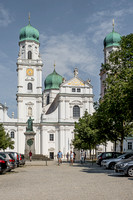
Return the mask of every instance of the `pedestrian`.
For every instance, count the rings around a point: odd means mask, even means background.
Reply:
[[[73,165],[73,161],[74,155],[72,151],[70,153],[70,164]]]
[[[62,162],[62,156],[63,158],[62,153],[59,149],[58,155],[57,153],[58,163],[59,167]]]
[[[32,160],[32,152],[30,150],[29,155],[30,163]]]
[[[69,157],[69,153],[68,151],[66,155],[67,161],[68,163]]]
[[[81,160],[81,164],[85,163],[84,162],[84,151],[82,149],[80,154]]]
[[[73,162],[75,162],[76,157],[76,153],[74,151],[73,153],[74,155]]]

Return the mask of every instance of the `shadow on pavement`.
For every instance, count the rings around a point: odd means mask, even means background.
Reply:
[[[90,161],[87,162],[82,164],[79,162],[73,163],[75,164],[71,167],[79,167],[81,168],[81,172],[90,173],[101,173],[109,175],[107,176],[116,177],[124,177],[126,176],[120,173],[116,173],[114,170],[106,169],[102,167],[101,167],[95,163],[92,164],[92,162],[88,162]]]

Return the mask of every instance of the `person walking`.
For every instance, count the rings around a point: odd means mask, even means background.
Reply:
[[[84,152],[85,151],[81,150],[81,156],[80,154],[81,158],[81,164],[85,163],[84,162]]]
[[[32,152],[30,150],[29,155],[30,163],[32,160]]]
[[[74,155],[72,151],[70,153],[70,164],[73,165],[73,161]]]
[[[73,154],[74,158],[73,156],[73,162],[75,162],[76,157],[76,153],[74,151]]]
[[[68,163],[69,160],[69,155],[68,151],[66,155],[67,161]]]
[[[62,156],[63,158],[62,153],[59,149],[58,155],[57,153],[58,163],[59,167],[62,162]]]

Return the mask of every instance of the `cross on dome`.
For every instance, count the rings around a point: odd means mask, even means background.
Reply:
[[[28,16],[29,22],[30,25],[30,11],[29,14],[29,18]]]

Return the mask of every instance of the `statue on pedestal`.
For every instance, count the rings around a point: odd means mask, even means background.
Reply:
[[[32,120],[30,116],[27,122],[28,123],[28,127],[26,127],[26,131],[33,131],[33,123],[34,119],[33,118]]]

